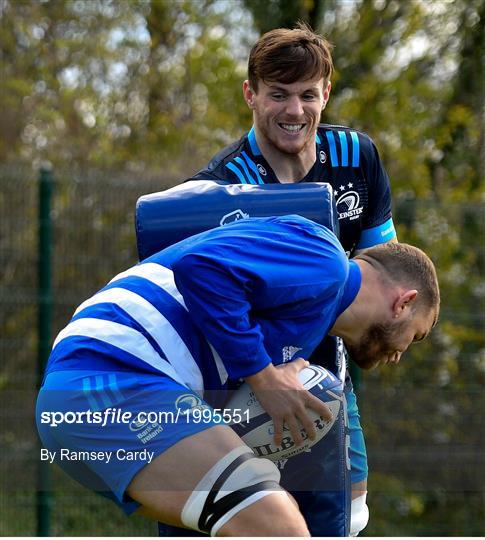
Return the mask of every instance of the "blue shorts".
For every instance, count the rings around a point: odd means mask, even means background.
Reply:
[[[356,396],[352,388],[346,387],[345,392],[347,403],[347,410],[349,427],[350,443],[349,453],[351,468],[351,482],[356,483],[367,479],[368,473],[367,457],[365,443],[362,429],[360,423],[360,417],[357,404]]]
[[[66,371],[55,371],[48,374],[39,393],[36,409],[37,426],[44,448],[40,456],[47,460],[50,456],[68,474],[83,485],[112,499],[129,515],[140,506],[125,493],[132,479],[139,471],[160,454],[181,440],[216,425],[210,413],[201,421],[202,414],[192,415],[195,410],[200,411],[210,408],[197,394],[163,374],[157,375],[125,372],[91,371],[70,370]]]

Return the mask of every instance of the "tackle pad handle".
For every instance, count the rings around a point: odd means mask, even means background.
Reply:
[[[140,261],[167,247],[195,234],[248,217],[265,217],[297,214],[327,227],[338,236],[339,232],[336,205],[331,184],[320,182],[295,184],[242,185],[238,184],[222,184],[212,181],[197,181],[193,180],[163,191],[142,196],[138,199],[135,214],[135,223],[137,246]]]

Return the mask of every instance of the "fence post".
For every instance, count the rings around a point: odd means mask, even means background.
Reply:
[[[52,231],[51,208],[53,188],[53,177],[51,168],[44,167],[40,170],[39,183],[38,247],[38,349],[37,372],[37,386],[40,387],[46,363],[49,356],[51,344],[51,328],[53,299],[52,294],[52,276],[51,263],[53,247],[52,242]],[[51,479],[51,471],[48,462],[40,460],[39,465],[38,487],[37,494],[37,536],[45,537],[50,535]]]

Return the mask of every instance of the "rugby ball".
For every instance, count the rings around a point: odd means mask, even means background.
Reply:
[[[343,395],[343,383],[329,371],[320,366],[311,365],[299,371],[299,378],[305,388],[318,398],[325,402],[332,412],[332,419],[327,421],[312,409],[306,409],[316,428],[316,437],[313,441],[308,438],[306,432],[302,427],[301,432],[304,442],[300,446],[296,445],[287,426],[284,426],[283,437],[281,444],[277,446],[274,442],[274,425],[271,418],[262,407],[256,396],[247,383],[243,384],[234,394],[225,407],[234,411],[239,411],[243,418],[242,422],[230,424],[234,430],[249,447],[253,449],[257,457],[264,457],[274,461],[289,458],[308,450],[323,438],[330,430],[338,417],[342,405]]]

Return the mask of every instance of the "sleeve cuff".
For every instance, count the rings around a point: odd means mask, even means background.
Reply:
[[[396,232],[392,218],[390,218],[382,224],[373,228],[362,230],[360,241],[356,247],[357,250],[364,249],[377,245],[388,242],[396,237]]]

